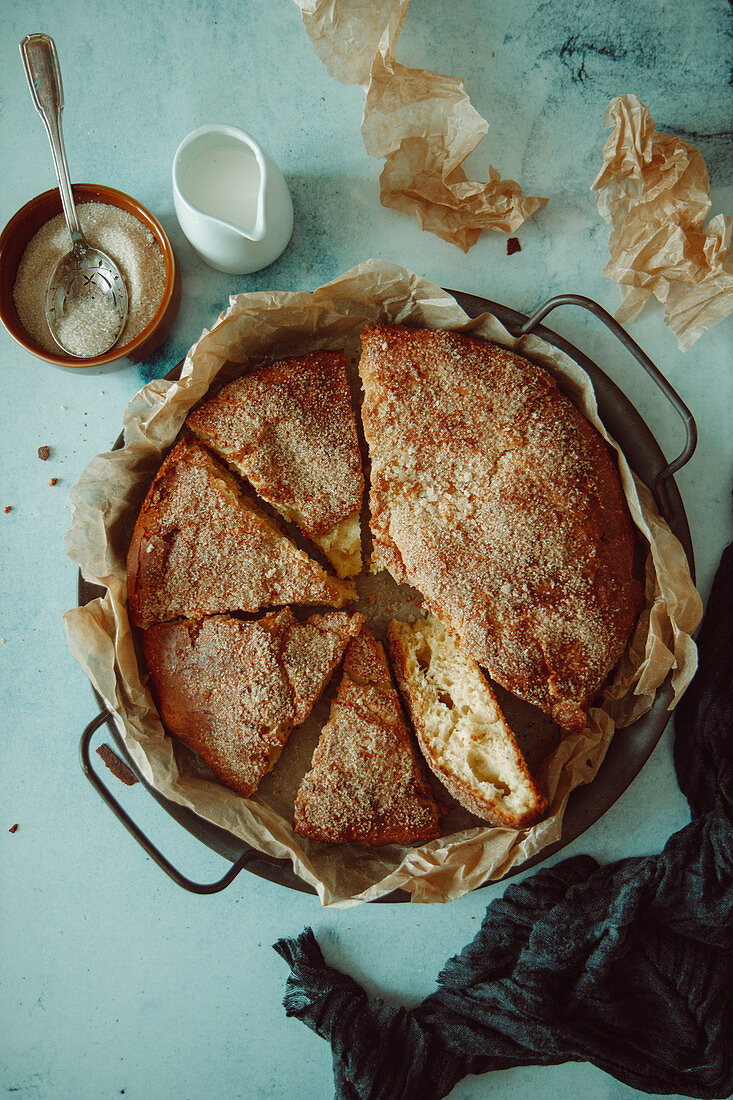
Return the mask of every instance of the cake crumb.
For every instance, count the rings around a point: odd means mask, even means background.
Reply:
[[[96,751],[106,766],[112,773],[117,778],[128,786],[137,785],[138,779],[131,770],[113,751],[108,745],[102,744]]]
[[[50,452],[50,447],[47,445],[43,445],[38,448],[38,458],[43,461],[49,460]]]
[[[56,477],[52,477],[49,482],[49,486],[53,486],[57,484],[58,480]]]
[[[12,834],[16,832],[18,828],[18,824],[16,823],[11,826],[8,831]]]
[[[517,237],[509,237],[507,240],[507,255],[511,255],[517,252],[521,251],[521,245]]]
[[[12,511],[12,506],[7,504],[4,508],[5,515],[6,514]]]

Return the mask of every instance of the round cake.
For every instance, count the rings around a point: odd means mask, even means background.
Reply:
[[[587,714],[624,652],[644,599],[636,573],[637,541],[612,450],[546,371],[505,348],[455,332],[376,324],[364,330],[358,365],[364,398],[358,420],[351,405],[347,362],[341,353],[322,352],[263,365],[208,396],[189,415],[182,437],[160,468],[138,516],[128,554],[128,596],[132,623],[141,630],[152,688],[167,727],[208,760],[221,781],[248,796],[275,762],[294,725],[312,708],[342,659],[345,671],[309,771],[296,798],[295,830],[320,840],[410,844],[437,835],[439,817],[410,728],[416,728],[421,752],[445,788],[473,813],[495,824],[524,827],[539,819],[547,805],[485,676],[546,713],[566,732],[582,732]],[[399,692],[393,686],[385,650],[362,629],[364,615],[329,612],[298,626],[299,607],[346,608],[358,598],[352,577],[361,567],[360,516],[371,537],[370,571],[387,570],[397,584],[410,584],[431,616],[387,631]],[[303,656],[297,677],[283,655],[281,640],[307,628],[314,637],[329,637],[328,660]],[[353,678],[358,646],[372,646],[378,677]],[[290,706],[288,694],[299,677],[313,684],[306,709]],[[282,698],[276,722],[264,705],[271,680]],[[236,784],[220,763],[226,754],[248,778]],[[364,470],[369,480],[368,513],[363,515]],[[386,732],[385,699],[395,720]],[[401,776],[398,796],[388,776]]]

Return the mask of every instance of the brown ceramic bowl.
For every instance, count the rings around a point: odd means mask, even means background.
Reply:
[[[63,211],[58,189],[49,190],[29,201],[10,220],[0,235],[0,318],[12,337],[30,353],[60,368],[78,371],[111,369],[142,361],[158,347],[169,333],[179,310],[181,293],[180,274],[170,241],[159,222],[135,199],[115,189],[100,185],[78,184],[73,186],[75,203],[98,202],[114,206],[130,213],[146,226],[156,239],[163,253],[166,266],[166,280],[163,296],[158,309],[148,325],[135,339],[100,356],[82,359],[48,352],[37,344],[27,333],[20,322],[13,297],[13,290],[19,265],[27,245],[41,226]]]

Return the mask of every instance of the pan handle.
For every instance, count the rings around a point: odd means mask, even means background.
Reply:
[[[212,894],[225,889],[258,853],[253,849],[247,849],[219,880],[209,883],[195,882],[179,872],[142,831],[123,808],[94,769],[91,762],[89,749],[92,737],[98,728],[112,717],[109,711],[105,707],[88,725],[83,732],[80,743],[81,766],[84,773],[103,800],[145,851],[172,880],[184,889],[197,894]]]
[[[655,482],[655,492],[659,501],[666,501],[666,482],[690,460],[696,448],[698,435],[696,423],[690,410],[661,372],[620,324],[606,310],[593,300],[580,295],[563,294],[552,297],[536,310],[518,330],[520,335],[528,335],[556,307],[566,305],[576,305],[589,311],[607,326],[641,365],[672,405],[683,421],[686,432],[685,446],[681,454],[658,473]]]

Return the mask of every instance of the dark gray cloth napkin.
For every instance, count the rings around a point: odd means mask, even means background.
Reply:
[[[725,1098],[733,1092],[733,544],[723,555],[698,641],[700,662],[697,674],[676,711],[675,763],[679,785],[691,805],[691,823],[671,837],[660,854],[645,858],[627,858],[601,868],[591,857],[573,857],[536,873],[489,905],[477,938],[445,966],[438,979],[439,990],[414,1009],[394,1008],[368,996],[354,980],[326,964],[311,929],[274,945],[291,966],[284,1003],[288,1015],[297,1017],[332,1044],[336,1092],[338,1100],[429,1100],[446,1096],[463,1076],[521,1065],[589,1061],[629,1085],[652,1094],[676,1092],[690,1097]]]

